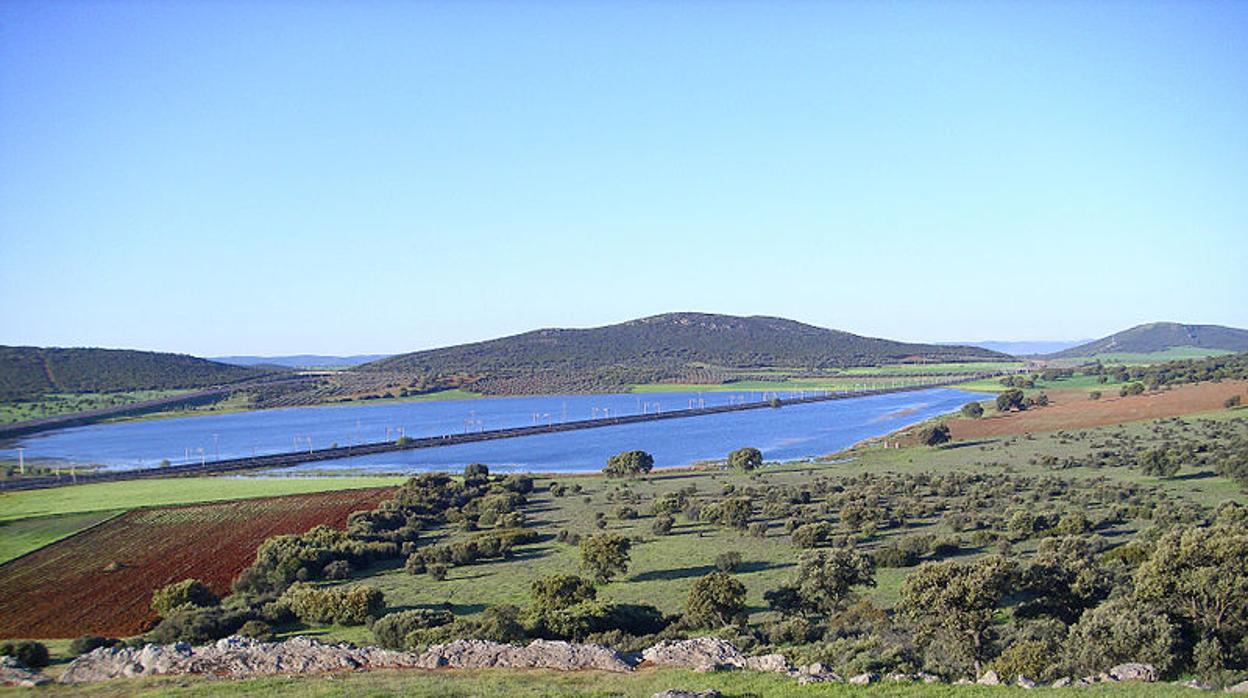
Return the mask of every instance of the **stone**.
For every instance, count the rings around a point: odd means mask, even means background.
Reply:
[[[868,685],[874,683],[879,680],[879,676],[877,674],[870,672],[860,674],[850,678],[847,682],[853,685]]]
[[[1151,683],[1158,681],[1158,672],[1152,665],[1140,663],[1124,663],[1116,666],[1110,669],[1108,673],[1111,678],[1116,681],[1137,681]]]
[[[1193,689],[1206,691],[1213,690],[1213,686],[1198,679],[1192,679],[1185,682],[1177,682],[1176,685]]]
[[[41,673],[32,670],[25,666],[22,662],[11,656],[0,656],[0,686],[32,687],[48,683],[49,679]]]
[[[1053,682],[1051,686],[1053,688],[1065,688],[1071,686],[1074,680],[1070,677],[1062,677]]]
[[[670,689],[668,690],[653,694],[652,698],[720,698],[722,694],[714,689],[708,689],[697,692],[678,689]]]
[[[1248,680],[1245,680],[1227,688],[1225,692],[1232,693],[1248,693]]]
[[[1028,677],[1020,675],[1016,679],[1015,686],[1025,689],[1033,689],[1037,686],[1036,682]]]
[[[932,684],[941,682],[941,677],[930,673],[921,672],[916,675],[917,680],[918,680],[925,684]]]
[[[787,673],[792,670],[792,666],[784,656],[777,653],[748,657],[745,660],[745,668],[749,670],[764,672],[783,673]]]
[[[717,638],[702,637],[686,640],[667,640],[642,651],[642,658],[653,665],[686,668],[691,668],[698,671],[711,671],[723,669],[738,669],[746,667],[746,657],[732,644]]]
[[[991,686],[997,686],[1002,684],[999,676],[995,670],[989,670],[982,675],[977,681],[976,683],[980,685]]]

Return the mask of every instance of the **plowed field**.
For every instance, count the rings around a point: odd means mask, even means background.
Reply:
[[[390,489],[363,489],[172,507],[138,509],[0,566],[0,638],[71,638],[86,634],[124,636],[141,632],[156,619],[149,606],[153,589],[187,578],[199,578],[219,594],[227,593],[234,577],[253,560],[257,545],[273,535],[303,532],[319,524],[343,528],[350,512],[373,508],[390,494]]]

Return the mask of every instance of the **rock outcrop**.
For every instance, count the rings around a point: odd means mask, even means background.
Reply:
[[[1115,666],[1109,670],[1108,674],[1111,679],[1115,681],[1135,681],[1151,683],[1158,681],[1158,672],[1152,665],[1140,663],[1126,663]]]
[[[698,671],[711,671],[729,669],[746,669],[769,672],[792,673],[793,669],[784,656],[777,654],[748,657],[743,654],[732,644],[717,638],[703,637],[694,639],[664,641],[642,651],[643,660],[657,666],[688,668]]]
[[[184,643],[169,645],[148,645],[141,648],[99,648],[73,661],[58,680],[64,683],[85,683],[121,677],[169,674],[198,674],[236,678],[278,674],[311,674],[350,670],[386,668],[542,668],[562,670],[594,669],[619,672],[631,670],[632,664],[622,655],[605,647],[538,640],[524,647],[476,640],[465,640],[434,646],[422,653],[398,652],[374,647],[354,648],[344,645],[328,645],[300,637],[277,643],[266,643],[236,636],[196,648]]]
[[[31,670],[20,661],[10,656],[0,656],[0,686],[9,686],[32,687],[49,682],[48,678],[37,672]]]

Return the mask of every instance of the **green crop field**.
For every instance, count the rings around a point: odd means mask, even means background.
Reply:
[[[111,518],[120,512],[110,510],[95,511],[27,518],[0,522],[0,563],[2,563],[71,535],[91,526]]]
[[[1177,360],[1196,359],[1233,354],[1233,351],[1189,346],[1172,347],[1163,351],[1141,353],[1129,352],[1108,352],[1086,357],[1070,357],[1053,361],[1053,365],[1063,365],[1074,366],[1091,362],[1098,361],[1106,365],[1147,365]]]
[[[406,478],[393,476],[361,476],[357,477],[218,477],[161,479],[89,484],[19,492],[0,493],[0,522],[57,515],[115,511],[146,506],[161,506],[361,488],[391,486],[403,482]]]

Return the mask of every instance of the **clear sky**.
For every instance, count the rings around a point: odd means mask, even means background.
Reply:
[[[200,353],[394,353],[551,326],[593,326],[673,310],[777,315],[864,334],[914,340],[1091,338],[1151,319],[1248,325],[1248,2],[472,2],[169,2],[7,0],[0,4],[0,343],[128,347]]]

